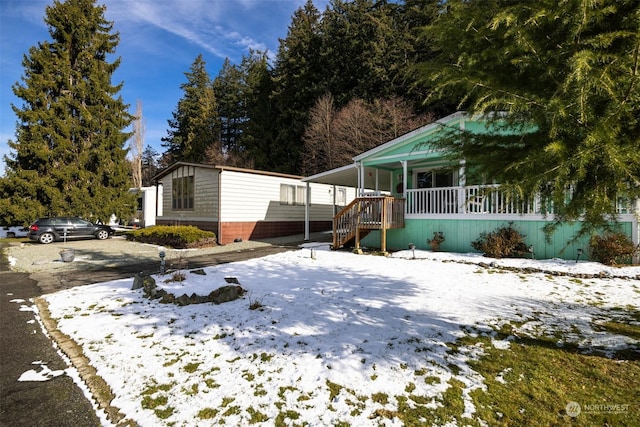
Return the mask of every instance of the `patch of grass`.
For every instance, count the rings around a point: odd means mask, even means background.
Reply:
[[[217,409],[208,407],[201,410],[197,413],[197,417],[201,419],[212,419],[216,417],[219,412]]]
[[[230,406],[221,414],[226,417],[233,415],[237,415],[241,413],[241,408],[238,406]]]
[[[295,420],[299,419],[300,415],[298,412],[292,410],[288,410],[283,412],[279,412],[275,420],[275,427],[295,426],[297,424],[291,422],[290,420]]]
[[[329,393],[330,393],[329,397],[329,401],[333,401],[336,396],[339,395],[343,387],[341,385],[332,382],[328,380],[327,379],[326,384],[329,389]]]
[[[194,396],[198,394],[199,392],[199,387],[197,383],[193,383],[190,388],[183,387],[182,391],[187,395],[190,396]]]
[[[188,373],[193,373],[197,370],[201,363],[199,362],[193,362],[186,365],[185,365],[183,369]]]
[[[169,383],[165,384],[155,384],[148,386],[143,390],[142,395],[149,395],[154,394],[160,391],[164,391],[165,392],[170,390],[173,388],[174,384]]]
[[[631,338],[635,340],[640,340],[640,325],[635,325],[628,323],[620,322],[611,320],[606,322],[594,325],[594,329],[598,331],[605,331],[614,334],[626,336]]]
[[[424,382],[427,384],[433,385],[434,384],[438,384],[442,381],[441,380],[439,377],[435,376],[427,376],[424,378]]]
[[[386,405],[389,401],[388,396],[386,393],[374,393],[371,397],[372,401],[378,403],[382,405]]]
[[[158,409],[154,410],[155,415],[160,419],[166,419],[170,417],[176,409],[172,407],[167,407],[163,409]]]
[[[254,391],[254,396],[258,397],[267,395],[267,392],[263,384],[257,384]]]
[[[154,409],[160,406],[165,406],[168,402],[168,398],[165,394],[161,394],[155,398],[149,395],[144,395],[141,404],[144,409]]]
[[[279,386],[278,397],[282,400],[284,400],[285,396],[285,393],[288,391],[294,392],[298,390],[295,387],[291,386],[281,386],[280,388]]]
[[[250,407],[245,410],[249,413],[250,416],[249,421],[250,424],[255,424],[268,421],[269,417],[265,414],[259,411],[254,409]]]
[[[206,378],[204,381],[205,385],[209,388],[220,388],[221,386],[221,385],[217,383],[214,379],[210,378]]]
[[[478,389],[471,392],[478,417],[490,425],[530,425],[531,420],[536,420],[537,425],[556,425],[570,423],[585,425],[637,425],[640,418],[636,408],[637,397],[632,390],[640,390],[640,364],[637,359],[623,361],[610,359],[601,355],[583,354],[574,346],[557,347],[555,338],[517,338],[507,350],[495,348],[487,337],[479,337],[472,340],[483,344],[485,353],[479,360],[470,362],[471,367],[485,378],[486,391]],[[575,402],[588,409],[592,405],[630,405],[626,411],[615,413],[611,411],[582,413],[574,418],[567,414],[566,407],[569,402]]]

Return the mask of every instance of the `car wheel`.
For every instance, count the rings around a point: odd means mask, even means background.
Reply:
[[[55,239],[53,234],[51,233],[42,233],[39,237],[38,239],[40,243],[45,244],[49,244],[53,242],[54,240]]]
[[[104,240],[108,238],[109,236],[109,235],[108,231],[104,230],[101,230],[96,233],[96,237],[101,240]]]

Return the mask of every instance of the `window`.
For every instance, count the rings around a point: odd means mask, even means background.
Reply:
[[[449,170],[431,170],[429,171],[417,172],[416,177],[416,188],[420,189],[423,188],[432,188],[451,187],[453,186],[454,176],[453,171]]]
[[[193,168],[189,167],[186,167],[179,170],[173,175],[172,182],[172,210],[192,210],[194,207],[194,181]]]
[[[280,184],[280,203],[287,205],[304,205],[306,201],[307,190],[306,186],[299,186],[284,184]]]

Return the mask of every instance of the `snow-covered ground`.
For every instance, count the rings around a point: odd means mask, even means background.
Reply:
[[[596,263],[555,260],[492,260],[478,255],[422,252],[404,251],[385,257],[329,251],[327,245],[317,245],[263,258],[206,268],[198,274],[188,271],[183,282],[167,282],[173,275],[155,276],[159,287],[177,295],[204,294],[227,284],[224,278],[235,277],[248,294],[242,299],[218,305],[202,304],[181,307],[144,299],[141,290],[132,290],[133,279],[84,286],[45,296],[53,318],[57,319],[60,330],[74,339],[117,396],[112,404],[142,426],[246,425],[266,418],[271,426],[279,415],[298,425],[401,425],[400,420],[369,419],[377,409],[397,410],[398,396],[423,395],[434,408],[453,377],[465,383],[465,415],[472,416],[475,408],[467,393],[483,385],[483,379],[468,366],[469,358],[479,358],[481,348],[448,353],[448,345],[472,330],[489,332],[503,324],[517,320],[521,334],[561,336],[558,346],[566,340],[611,351],[638,344],[629,338],[600,331],[594,325],[626,310],[640,309],[640,267],[610,268]],[[534,268],[541,273],[510,271],[499,266]],[[495,340],[494,345],[506,349],[509,340]],[[576,277],[601,273],[609,278]],[[555,270],[571,274],[567,276],[548,274]]]
[[[16,237],[24,237],[28,236],[28,229],[24,227],[14,226],[10,227],[0,227],[0,238],[6,238],[8,234],[10,234]]]

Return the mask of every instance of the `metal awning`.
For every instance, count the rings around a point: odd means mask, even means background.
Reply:
[[[357,188],[359,183],[358,176],[359,170],[355,163],[307,177],[302,179],[303,182],[312,182],[332,185],[352,187]],[[391,191],[391,172],[371,167],[365,167],[362,175],[364,180],[360,188],[382,191]]]

